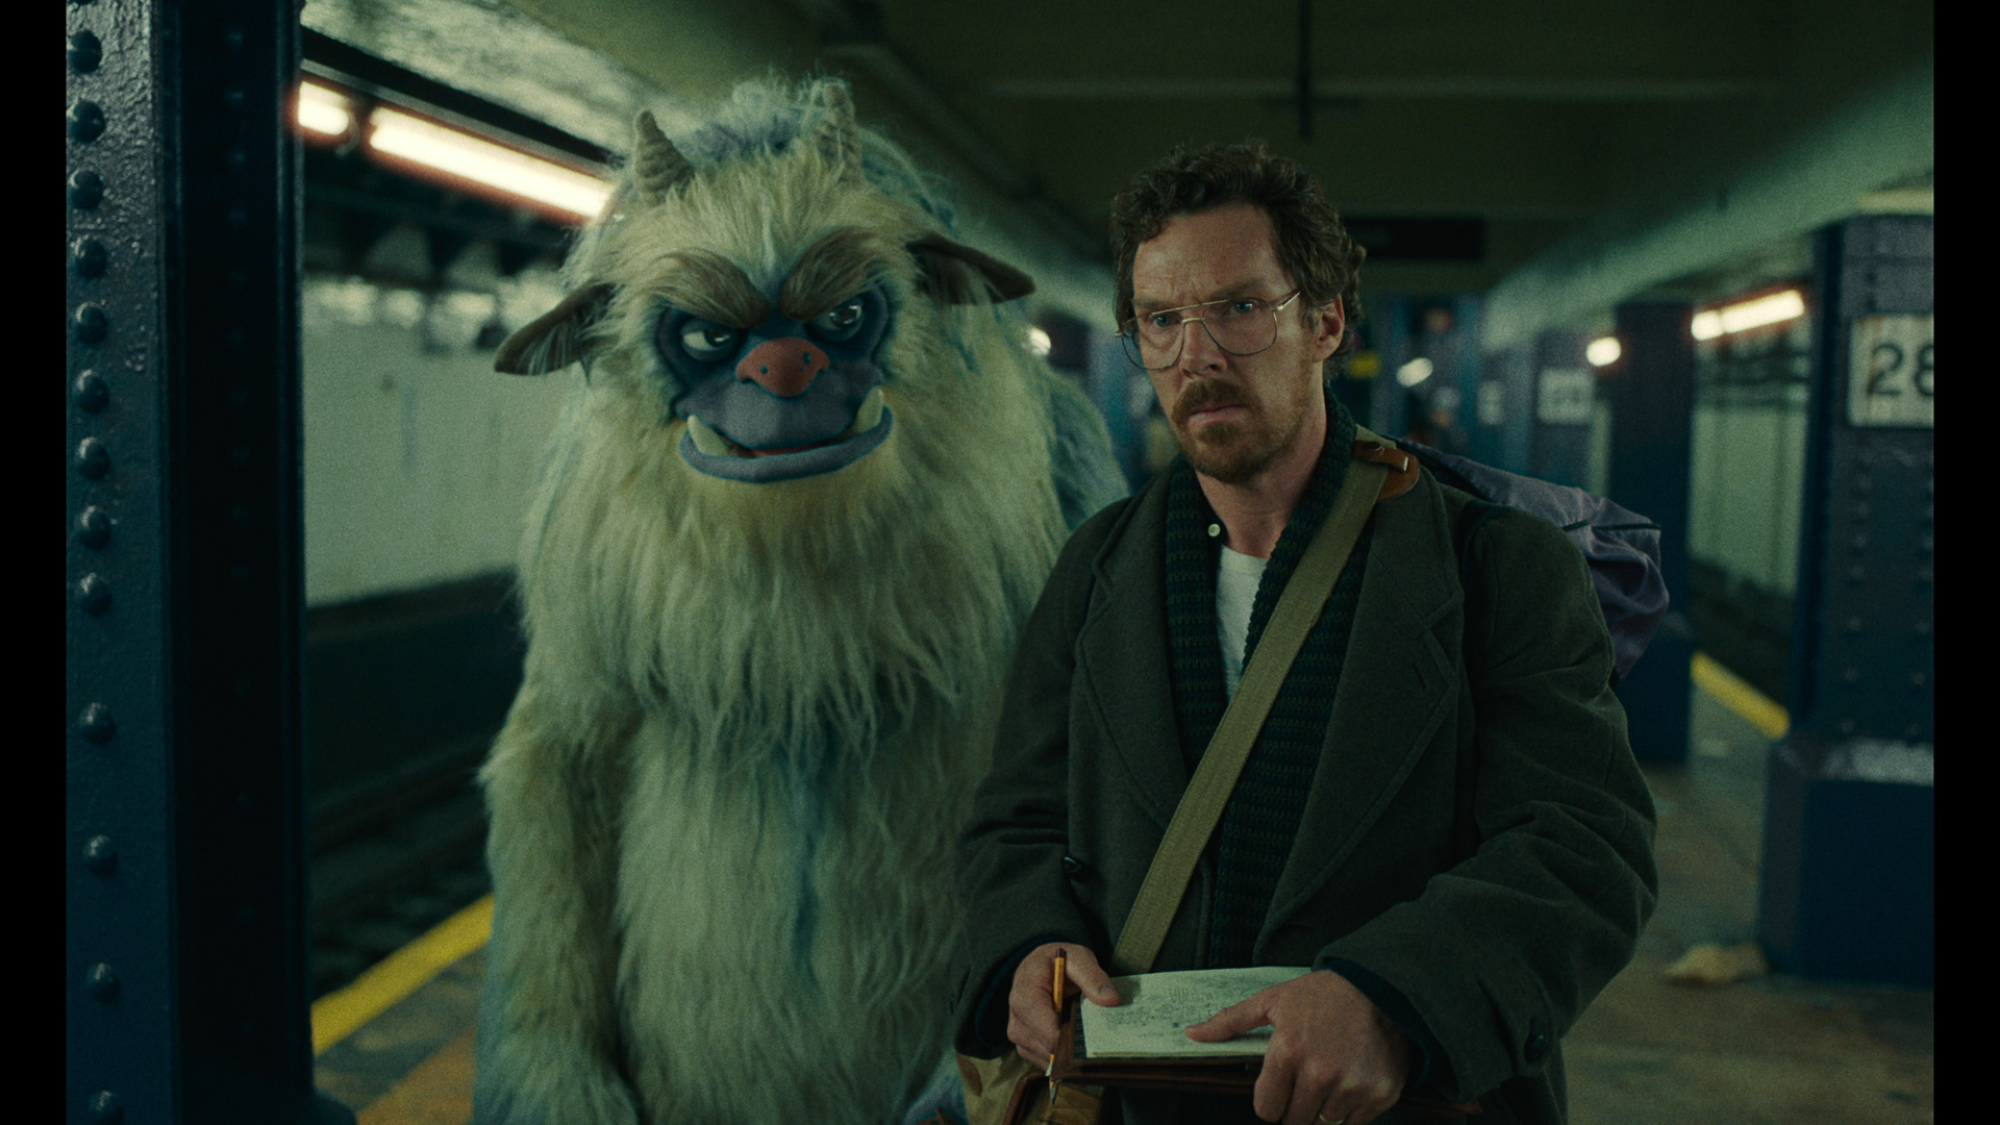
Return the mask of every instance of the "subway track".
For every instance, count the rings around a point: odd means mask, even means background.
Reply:
[[[424,756],[390,777],[375,780],[365,789],[314,802],[309,897],[311,948],[311,995],[315,999],[350,983],[363,972],[491,890],[484,860],[485,820],[482,799],[471,778],[492,736],[485,732]]]

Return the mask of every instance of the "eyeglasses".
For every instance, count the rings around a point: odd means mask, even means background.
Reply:
[[[1119,332],[1128,360],[1149,371],[1170,368],[1182,353],[1186,324],[1197,321],[1219,349],[1233,355],[1253,355],[1274,345],[1278,329],[1277,313],[1298,299],[1301,289],[1275,305],[1263,298],[1239,297],[1150,312],[1125,321]]]

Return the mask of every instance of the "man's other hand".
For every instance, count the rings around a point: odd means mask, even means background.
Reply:
[[[1115,1006],[1123,1002],[1091,950],[1082,944],[1057,942],[1039,946],[1029,953],[1016,970],[1009,998],[1008,1036],[1023,1059],[1036,1066],[1046,1066],[1052,1056],[1059,1035],[1059,1019],[1053,1000],[1054,959],[1059,949],[1066,955],[1066,996],[1074,990],[1100,1006]]]
[[[1187,1030],[1186,1034],[1197,1041],[1218,1042],[1269,1024],[1272,1034],[1252,1104],[1260,1119],[1294,1125],[1365,1125],[1395,1104],[1409,1076],[1413,1047],[1406,1035],[1345,978],[1324,969],[1266,989]]]

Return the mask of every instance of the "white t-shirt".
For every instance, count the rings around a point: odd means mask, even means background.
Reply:
[[[1224,545],[1221,552],[1217,574],[1216,605],[1227,696],[1231,699],[1242,678],[1247,633],[1258,588],[1268,560],[1236,552]]]

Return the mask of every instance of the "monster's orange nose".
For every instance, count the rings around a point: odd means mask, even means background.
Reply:
[[[798,338],[782,338],[763,343],[747,354],[737,367],[736,374],[740,380],[753,381],[779,397],[790,398],[804,393],[819,373],[825,370],[829,362],[826,353],[808,341]]]

